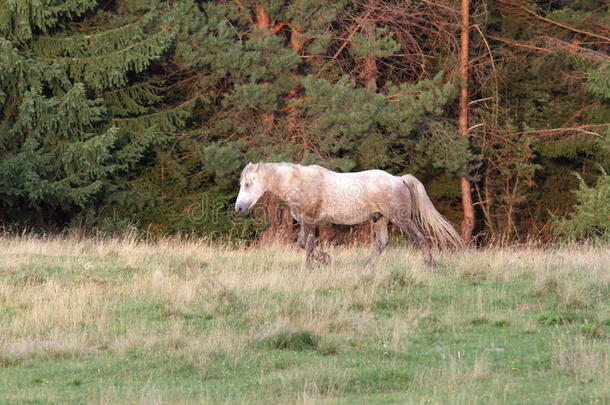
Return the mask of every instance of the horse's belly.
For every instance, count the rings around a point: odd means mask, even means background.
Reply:
[[[340,201],[336,201],[335,203],[322,209],[319,216],[319,221],[326,221],[334,224],[347,225],[353,225],[362,223],[368,220],[372,214],[376,212],[375,208],[369,204],[356,203],[352,202],[341,203]]]
[[[387,214],[388,201],[395,199],[395,177],[387,174],[380,177],[378,173],[363,172],[351,174],[338,174],[330,178],[323,191],[322,206],[320,212],[320,220],[336,224],[353,225],[365,222],[375,213]],[[399,186],[404,187],[400,180]]]

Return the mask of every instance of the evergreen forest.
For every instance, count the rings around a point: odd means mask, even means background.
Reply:
[[[607,0],[470,0],[467,82],[459,75],[461,0],[0,0],[0,227],[10,230],[34,229],[49,233],[74,228],[110,234],[136,228],[154,235],[184,234],[253,240],[263,232],[269,221],[236,218],[232,208],[239,186],[239,173],[247,162],[280,161],[319,165],[342,172],[379,168],[395,174],[411,173],[421,179],[439,211],[457,226],[463,217],[460,177],[469,181],[475,215],[474,236],[477,241],[604,237],[610,236],[610,9]],[[468,129],[465,135],[458,128],[460,86],[468,85]]]

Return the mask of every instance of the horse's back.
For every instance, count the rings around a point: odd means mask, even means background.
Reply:
[[[390,211],[408,198],[408,191],[400,177],[394,176],[382,170],[369,170],[360,172],[344,173],[326,172],[323,181],[324,182],[321,212],[321,219],[340,224],[356,224],[364,221],[377,212],[388,217]]]
[[[350,184],[352,186],[358,185],[364,190],[369,190],[385,189],[386,192],[396,187],[402,187],[402,182],[401,178],[379,169],[373,169],[364,171],[356,172],[342,173],[330,172],[334,183]]]

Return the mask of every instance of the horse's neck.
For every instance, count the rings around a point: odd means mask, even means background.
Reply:
[[[270,164],[266,169],[267,191],[283,200],[286,200],[288,195],[289,190],[288,189],[289,185],[287,181],[287,176],[290,176],[290,169],[285,168],[272,164]]]

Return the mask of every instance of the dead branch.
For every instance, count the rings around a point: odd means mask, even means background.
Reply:
[[[549,49],[522,43],[506,39],[507,38],[501,38],[488,34],[487,33],[487,37],[496,41],[508,44],[509,45],[537,51],[547,53],[552,53],[553,51]]]

